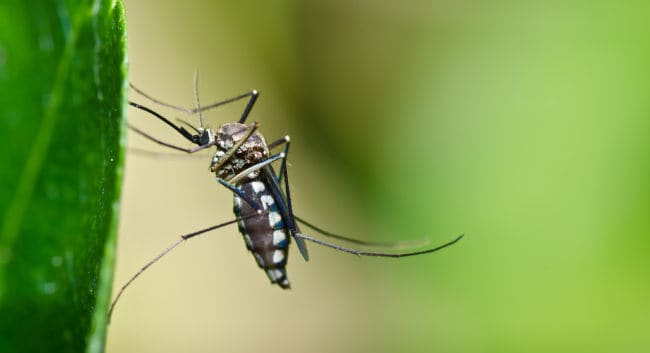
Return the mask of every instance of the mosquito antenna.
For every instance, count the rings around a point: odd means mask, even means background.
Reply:
[[[203,229],[187,234],[183,235],[171,245],[158,255],[147,263],[123,285],[111,305],[108,314],[108,321],[110,321],[113,311],[119,299],[128,286],[147,269],[157,262],[163,257],[174,249],[180,244],[189,239],[207,232],[244,220],[260,215],[263,211],[257,211],[259,212],[243,217],[239,217],[233,220]]]
[[[203,123],[201,106],[200,106],[198,90],[198,69],[196,69],[194,75],[194,93],[196,105],[196,107],[195,111],[198,112],[198,113],[200,128],[204,127]]]
[[[388,253],[380,252],[362,251],[344,247],[321,240],[312,237],[301,233],[295,233],[294,235],[298,238],[306,240],[340,251],[360,256],[386,257],[395,258],[413,256],[423,254],[432,253],[441,250],[454,244],[463,238],[464,234],[449,242],[434,248],[417,251],[400,253]]]
[[[424,239],[409,241],[388,242],[370,241],[361,240],[344,236],[330,232],[311,223],[301,218],[294,214],[294,217],[297,221],[311,229],[325,236],[336,239],[360,245],[376,247],[398,249],[409,247],[413,247],[426,245],[430,243],[429,239]]]
[[[191,154],[183,153],[185,154],[177,153],[171,153],[151,151],[147,149],[145,149],[134,147],[129,147],[128,150],[131,153],[135,155],[151,158],[175,158],[189,160],[199,160],[197,159],[205,160],[206,156],[205,154]]]
[[[141,90],[135,86],[131,83],[129,83],[130,88],[132,89],[139,94],[151,101],[157,104],[189,114],[190,114],[194,113],[192,109],[188,109],[170,104],[159,100],[154,98]]]

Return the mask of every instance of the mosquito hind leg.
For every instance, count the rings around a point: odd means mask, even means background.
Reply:
[[[237,217],[236,219],[222,223],[206,228],[187,234],[183,235],[166,249],[148,262],[137,272],[121,287],[111,305],[108,314],[108,321],[110,322],[111,317],[116,305],[124,291],[145,271],[157,262],[163,257],[169,253],[182,243],[194,237],[219,228],[242,221],[243,220],[257,216],[260,212],[244,217]]]
[[[415,251],[396,253],[391,253],[367,251],[359,250],[345,247],[314,238],[310,236],[300,233],[296,233],[295,237],[310,241],[320,245],[325,246],[340,251],[360,256],[383,257],[395,258],[412,256],[436,252],[452,245],[462,239],[464,235],[459,236],[453,240],[436,247],[429,249]]]

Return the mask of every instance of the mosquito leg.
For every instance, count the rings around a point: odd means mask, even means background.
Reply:
[[[279,139],[268,144],[268,148],[271,149],[275,148],[282,145],[285,145],[285,152],[284,150],[285,156],[288,152],[288,147],[290,143],[290,139],[289,135],[285,135],[285,136]],[[278,179],[278,182],[281,183],[283,178],[283,174],[286,173],[286,157],[284,162],[282,163]]]
[[[283,207],[283,214],[287,223],[287,228],[289,229],[295,240],[299,250],[305,261],[308,261],[309,257],[306,245],[302,239],[294,236],[301,231],[299,230],[295,220],[292,208],[286,163],[288,158],[285,157],[281,165],[279,177],[278,178],[270,167],[267,171],[269,181],[277,186],[277,192],[281,194],[280,184],[283,178],[284,178],[286,200],[286,207]],[[273,147],[276,147],[284,143],[285,145],[284,152],[285,156],[288,156],[290,144],[289,136],[285,136],[285,137],[272,143]],[[281,197],[284,195],[276,195],[276,197]]]
[[[237,195],[258,211],[264,210],[262,209],[264,208],[254,201],[240,189],[236,186],[221,178],[217,178],[217,181],[222,185]]]
[[[464,237],[464,235],[460,235],[455,239],[447,243],[441,245],[434,248],[417,251],[398,253],[393,253],[375,252],[358,250],[344,247],[318,239],[312,237],[301,233],[297,233],[294,235],[298,238],[310,241],[336,250],[361,256],[387,257],[394,258],[413,256],[423,254],[432,253],[441,250],[454,244]]]
[[[240,180],[266,166],[280,159],[284,159],[286,155],[284,152],[277,154],[272,156],[267,159],[252,166],[246,169],[230,179],[228,181],[236,185]]]
[[[243,217],[239,217],[233,220],[229,221],[193,232],[188,234],[183,235],[171,245],[147,263],[137,272],[122,286],[110,307],[108,314],[108,320],[110,323],[111,316],[118,301],[123,293],[135,279],[141,275],[146,270],[174,249],[180,244],[189,239],[202,234],[246,219],[258,216],[262,212],[258,210],[258,213]]]
[[[270,150],[290,142],[290,137],[287,135],[285,135],[285,136],[279,139],[268,144],[267,146],[269,149]]]
[[[139,94],[154,103],[182,112],[189,114],[193,114],[193,110],[177,106],[164,102],[161,101],[151,96],[139,89],[131,83],[129,83],[131,89],[132,89]]]
[[[199,160],[197,159],[205,160],[207,155],[199,154],[192,154],[192,155],[170,152],[162,152],[152,151],[135,147],[129,147],[128,152],[133,155],[141,156],[154,159],[163,158],[173,158],[187,160]]]
[[[240,118],[239,123],[243,124],[246,120],[256,101],[259,95],[258,91],[254,90],[249,93],[250,94],[250,98]]]
[[[202,112],[243,99],[249,98],[246,106],[238,122],[243,124],[246,120],[256,101],[259,95],[258,91],[254,90],[219,102],[218,102],[207,105],[200,108],[193,109],[189,112],[193,114],[198,112]]]
[[[394,249],[401,248],[408,246],[412,247],[420,245],[425,245],[429,243],[428,239],[421,239],[417,241],[381,242],[366,241],[348,237],[341,235],[333,233],[315,225],[301,218],[294,214],[294,217],[298,222],[319,233],[325,236],[336,239],[360,245],[366,246],[386,248]]]
[[[220,101],[198,108],[190,109],[173,105],[156,99],[136,87],[130,83],[130,86],[133,90],[147,99],[157,104],[182,112],[189,114],[194,114],[200,111],[202,112],[247,98],[249,99],[245,109],[239,121],[240,123],[244,123],[255,103],[259,95],[258,91],[254,90],[237,96]]]
[[[276,161],[285,157],[284,153],[280,153],[273,156],[265,160],[250,167],[231,178],[227,181],[221,178],[217,178],[217,181],[222,185],[227,188],[247,202],[250,205],[254,208],[259,211],[264,209],[260,206],[249,197],[239,188],[236,185],[239,180],[260,169]]]

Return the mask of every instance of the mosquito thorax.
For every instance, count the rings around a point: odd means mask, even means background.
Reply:
[[[218,177],[227,180],[246,169],[268,158],[269,152],[267,145],[263,136],[256,132],[249,137],[226,163],[221,166],[218,170],[213,170],[223,156],[224,157],[231,148],[245,137],[247,131],[250,127],[244,124],[236,123],[228,123],[221,126],[216,133],[215,143],[217,150],[213,158],[211,165],[211,170],[216,173]],[[260,174],[259,170],[250,174],[249,179],[254,179]]]

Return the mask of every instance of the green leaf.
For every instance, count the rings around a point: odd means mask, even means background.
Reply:
[[[0,4],[0,162],[0,336],[0,352],[103,352],[106,327],[106,316],[112,281],[116,231],[124,152],[126,71],[125,26],[123,5],[115,0],[77,1],[42,1],[3,0]]]

